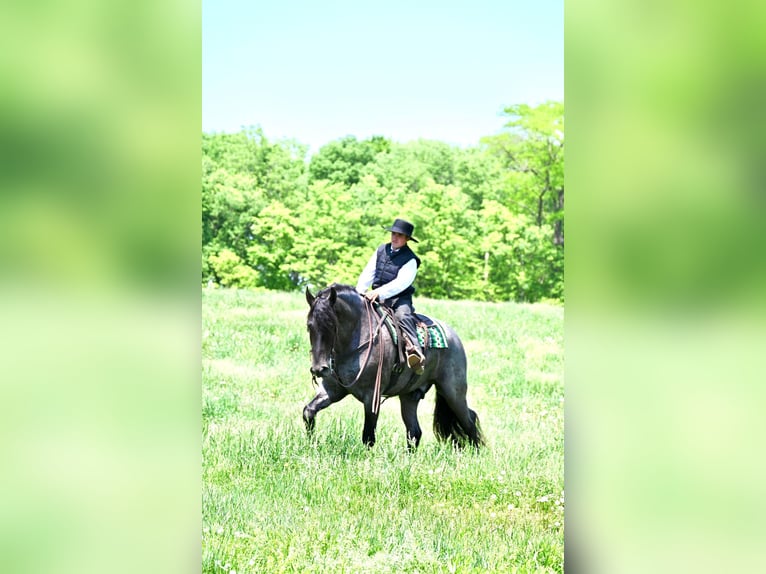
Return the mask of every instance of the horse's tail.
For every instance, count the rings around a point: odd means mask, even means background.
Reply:
[[[434,434],[441,439],[451,439],[454,444],[459,447],[464,446],[466,442],[475,447],[483,445],[484,441],[480,427],[478,415],[472,410],[466,406],[466,410],[470,419],[470,424],[462,424],[458,418],[457,414],[452,410],[447,401],[437,390],[435,405],[433,425]]]

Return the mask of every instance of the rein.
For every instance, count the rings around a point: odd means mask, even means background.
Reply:
[[[374,308],[374,303],[362,296],[367,315],[369,338],[354,349],[341,354],[340,357],[344,357],[352,354],[366,347],[368,348],[361,366],[355,378],[348,384],[344,383],[339,374],[335,369],[334,363],[336,363],[337,355],[333,344],[330,367],[331,373],[342,387],[349,389],[357,383],[368,364],[375,341],[381,331],[386,315],[384,314],[379,318],[373,331],[372,315]],[[381,392],[382,368],[384,351],[384,347],[381,342],[378,346],[378,363],[373,393],[372,413],[377,414],[381,403]],[[313,382],[316,386],[316,377],[312,375]]]

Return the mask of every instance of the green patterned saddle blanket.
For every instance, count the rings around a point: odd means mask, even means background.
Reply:
[[[426,329],[428,336],[428,348],[448,348],[447,336],[443,326],[437,321],[428,319],[432,324],[419,323],[417,329],[418,338],[421,347],[425,347],[425,341]],[[423,315],[417,315],[419,320]]]
[[[438,321],[427,316],[415,313],[415,316],[418,322],[417,329],[417,334],[421,348],[426,348],[426,333],[428,342],[427,348],[448,348],[447,335],[443,325]],[[386,315],[385,322],[391,334],[394,343],[398,343],[398,337],[391,318]],[[377,308],[378,312],[383,316],[384,312],[378,305]]]

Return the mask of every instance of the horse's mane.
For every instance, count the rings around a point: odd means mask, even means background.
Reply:
[[[332,306],[328,304],[315,304],[312,309],[311,314],[311,319],[313,323],[319,330],[329,334],[334,333],[337,329],[338,318]],[[318,303],[321,299],[329,300],[329,294],[332,289],[336,291],[337,297],[352,305],[358,305],[361,300],[361,296],[353,286],[342,284],[334,283],[316,294],[316,299]]]
[[[328,294],[331,289],[335,289],[338,296],[342,297],[346,300],[351,299],[359,299],[359,294],[353,286],[345,284],[333,283],[333,284],[322,290],[317,294],[317,297]]]

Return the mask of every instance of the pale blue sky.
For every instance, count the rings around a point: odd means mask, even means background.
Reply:
[[[268,139],[293,138],[310,146],[312,153],[327,142],[352,134],[361,140],[379,134],[402,143],[424,137],[462,146],[478,144],[481,136],[497,133],[508,119],[501,114],[503,107],[518,103],[535,104],[564,97],[563,0],[441,0],[389,0],[383,3],[366,0],[311,1],[307,0],[203,0],[203,131],[234,132],[245,126],[261,125]]]

